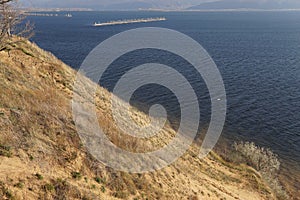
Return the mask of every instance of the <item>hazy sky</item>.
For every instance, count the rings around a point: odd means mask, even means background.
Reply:
[[[149,6],[155,8],[182,8],[200,4],[206,2],[217,1],[215,0],[20,0],[23,4],[32,7],[75,7],[100,9],[115,5],[117,9],[118,7],[122,8],[122,6],[130,8],[131,7],[138,7],[140,6],[145,7]],[[278,3],[279,2],[283,4],[288,3],[298,3],[300,0],[222,0],[231,4],[236,1],[239,2],[256,2],[259,4],[266,2],[274,3],[274,2]]]
[[[55,0],[21,0],[21,2],[28,4],[35,7],[37,6],[60,5],[67,5],[70,7],[72,7],[76,5],[82,5],[80,6],[90,7],[90,5],[100,5],[106,6],[115,4],[136,3],[141,3],[150,4],[156,6],[163,6],[161,7],[170,6],[181,6],[198,5],[204,2],[215,1],[213,0],[59,0],[61,1]]]

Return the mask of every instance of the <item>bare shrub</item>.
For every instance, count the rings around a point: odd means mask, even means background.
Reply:
[[[242,160],[246,161],[246,163],[254,168],[261,173],[261,174],[263,178],[268,184],[275,194],[278,199],[289,199],[289,197],[280,183],[278,177],[278,172],[280,168],[280,162],[278,158],[278,155],[274,154],[270,149],[262,147],[257,146],[252,142],[238,142],[240,143],[235,142],[233,146],[236,154],[237,153],[244,158],[240,160]]]
[[[253,142],[242,142],[238,143],[234,142],[234,147],[236,151],[241,153],[246,159],[249,165],[250,165],[260,172],[262,173],[266,173],[271,174],[273,175],[277,173],[280,167],[280,163],[277,155],[273,153],[270,149],[256,146]]]
[[[33,36],[33,25],[29,22],[23,23],[24,19],[25,21],[25,16],[19,8],[21,8],[20,7],[17,0],[0,0],[0,51],[5,49],[9,47],[13,47],[16,43],[25,41],[25,39],[28,39]],[[16,39],[12,39],[12,35],[19,36],[17,40]]]

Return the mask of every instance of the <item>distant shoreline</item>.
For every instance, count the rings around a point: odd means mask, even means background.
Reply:
[[[300,8],[296,9],[246,9],[248,8],[242,9],[149,9],[123,10],[96,10],[84,8],[51,8],[47,9],[41,8],[35,8],[27,9],[25,8],[21,10],[28,13],[35,12],[98,12],[96,11],[103,12],[138,12],[142,11],[153,12],[285,12],[296,11],[296,12],[300,11]]]
[[[296,11],[300,11],[300,9],[210,9],[204,10],[205,9],[201,10],[186,10],[184,11],[191,12],[283,12]]]

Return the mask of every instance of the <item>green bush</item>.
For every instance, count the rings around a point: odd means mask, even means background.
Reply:
[[[15,198],[10,190],[6,187],[5,187],[4,183],[0,181],[0,198],[3,199],[14,200]]]
[[[73,172],[71,173],[72,177],[72,178],[77,179],[81,179],[82,177],[81,173],[79,172]]]
[[[14,185],[14,187],[16,187],[20,189],[23,189],[24,187],[24,183],[22,182],[20,182]]]
[[[39,180],[43,180],[43,176],[41,174],[37,173],[35,175]]]
[[[2,145],[0,143],[0,156],[11,157],[12,157],[12,154],[11,147]]]
[[[101,186],[101,190],[104,194],[106,191],[106,190],[104,186]]]
[[[103,179],[99,177],[95,177],[95,179],[94,179],[97,183],[102,184],[106,183],[105,182],[105,180],[103,180]]]
[[[52,191],[55,189],[53,185],[51,184],[45,184],[43,187],[45,191],[51,192]]]

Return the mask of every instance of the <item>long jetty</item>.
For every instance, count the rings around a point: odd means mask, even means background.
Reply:
[[[27,16],[36,16],[51,17],[58,17],[59,15],[58,14],[48,13],[37,13],[27,12],[22,13]]]
[[[164,17],[161,17],[157,18],[149,18],[133,19],[129,19],[123,20],[111,21],[102,23],[98,23],[96,22],[92,25],[95,26],[103,26],[118,25],[125,24],[140,23],[155,22],[160,21],[164,21],[167,19]]]

